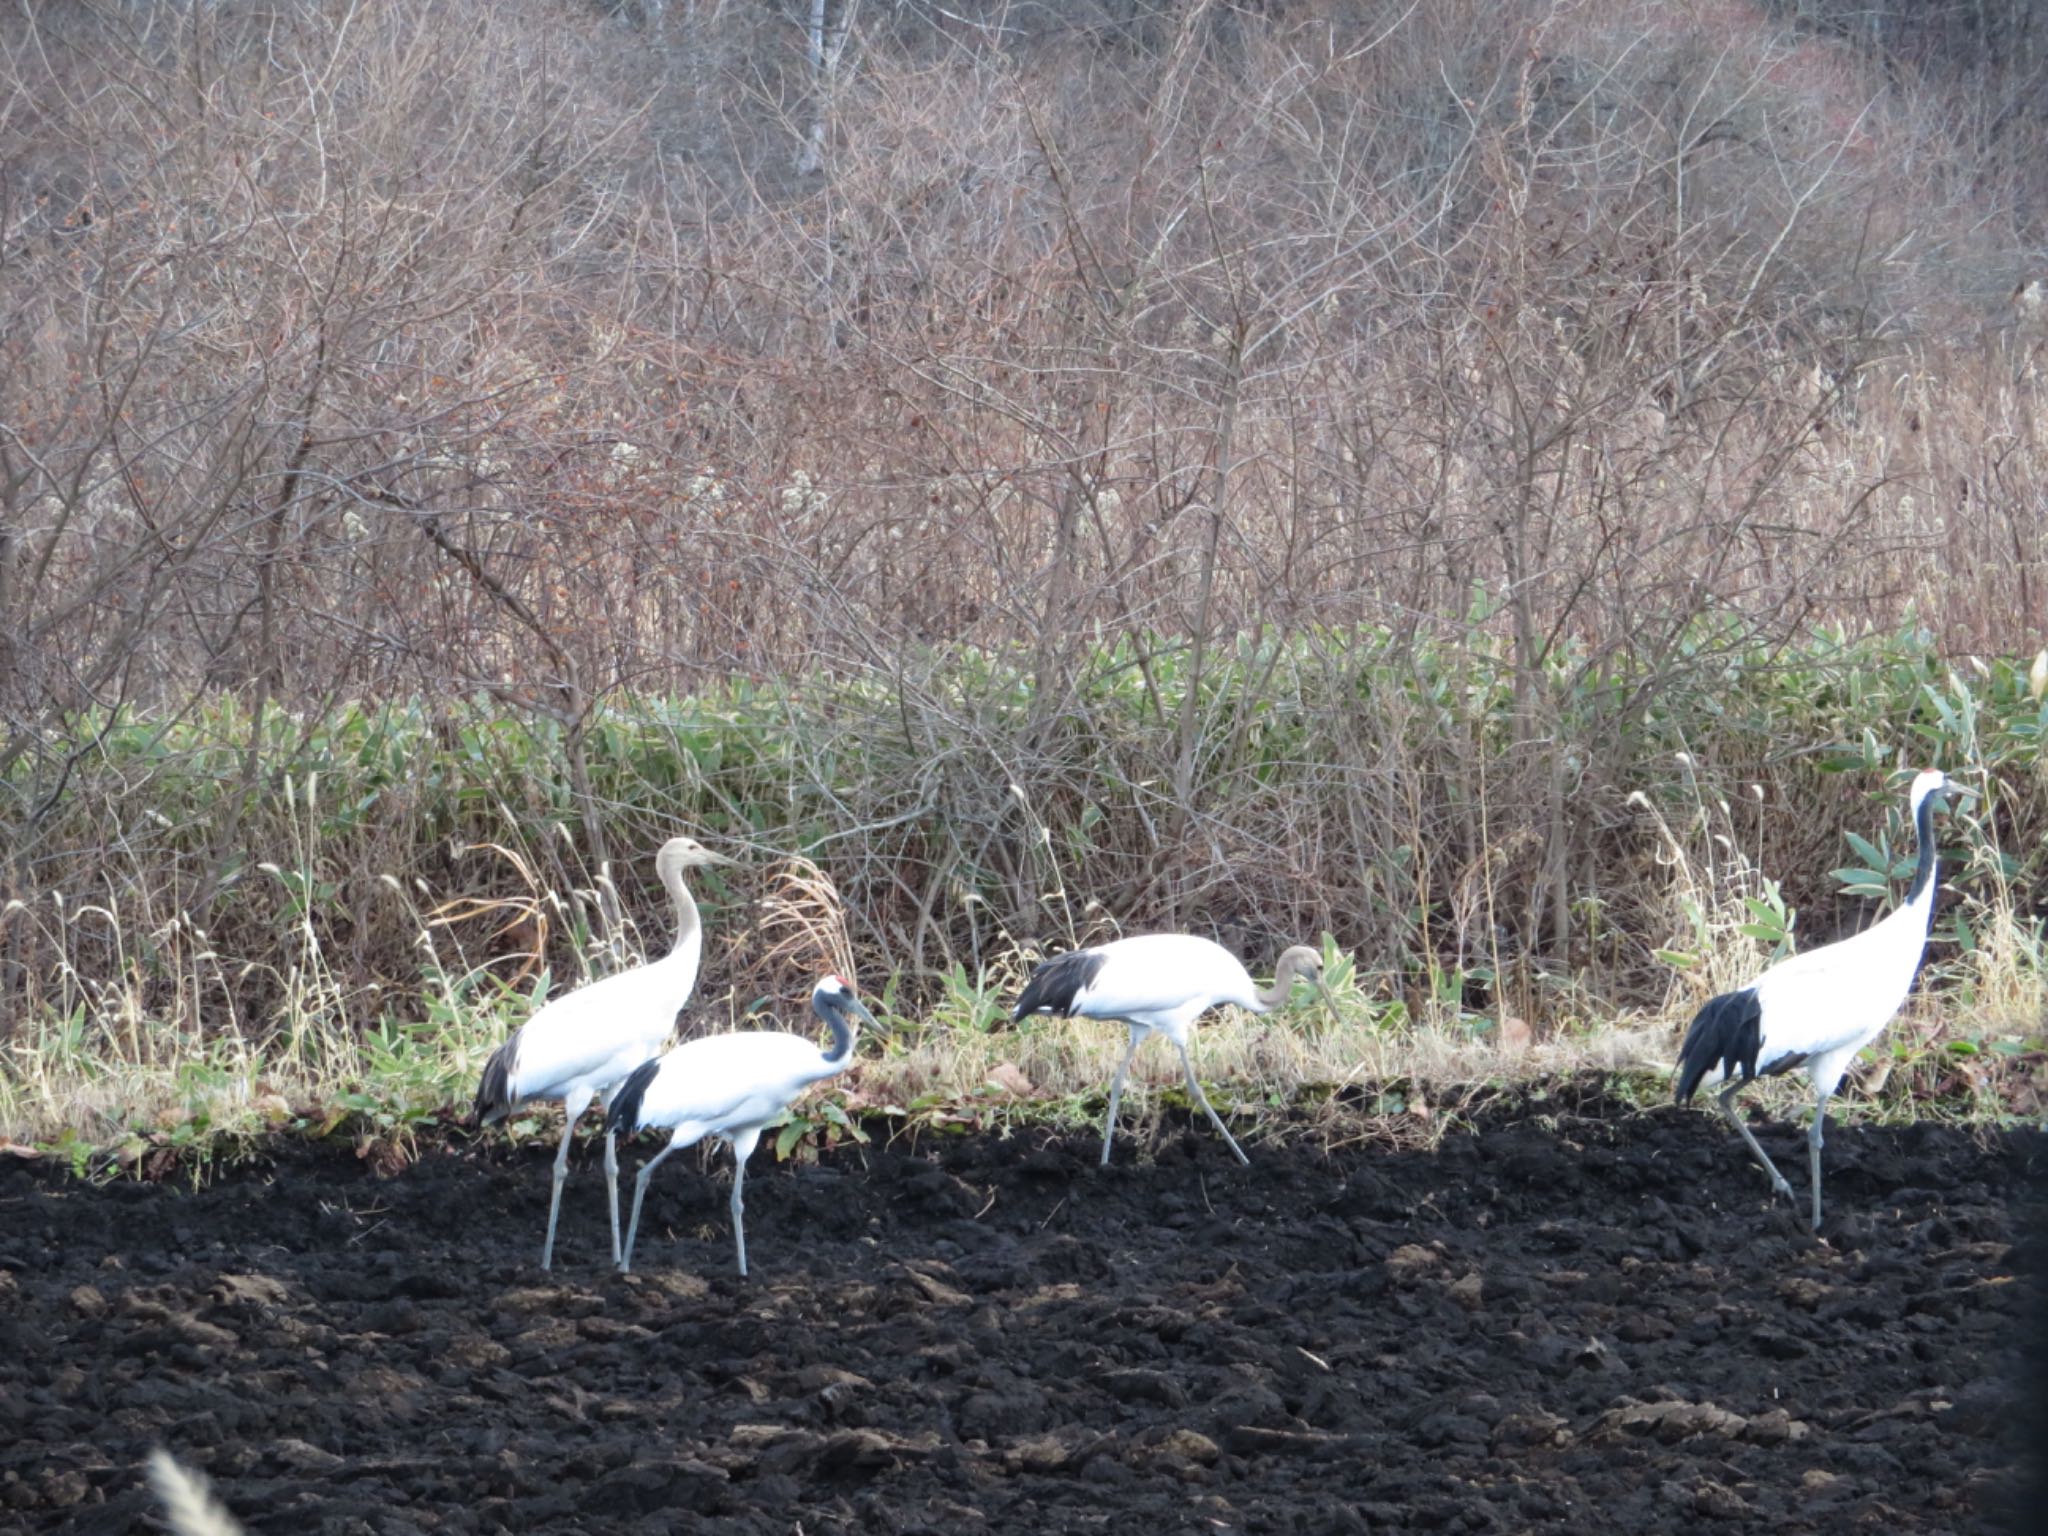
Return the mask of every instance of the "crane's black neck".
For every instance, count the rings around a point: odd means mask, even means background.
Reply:
[[[1917,859],[1914,876],[1907,898],[1908,907],[1921,905],[1923,898],[1930,897],[1936,866],[1936,851],[1933,823],[1934,804],[1939,795],[1938,791],[1924,796],[1916,809],[1915,822],[1917,845]]]
[[[833,1037],[832,1049],[825,1054],[826,1064],[835,1067],[843,1065],[851,1057],[857,1032],[835,999],[820,999],[813,1008],[827,1025]]]

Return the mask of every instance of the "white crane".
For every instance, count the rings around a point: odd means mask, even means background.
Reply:
[[[1917,774],[1908,797],[1919,851],[1906,902],[1873,926],[1849,938],[1788,958],[1766,970],[1751,986],[1710,999],[1695,1016],[1680,1047],[1676,1101],[1685,1104],[1699,1087],[1726,1083],[1717,1096],[1722,1110],[1770,1178],[1773,1191],[1791,1200],[1794,1193],[1736,1111],[1733,1098],[1749,1080],[1803,1068],[1817,1095],[1809,1135],[1813,1229],[1822,1224],[1821,1159],[1826,1104],[1856,1054],[1880,1033],[1904,1001],[1923,954],[1936,895],[1936,852],[1932,821],[1946,794],[1971,795],[1936,769]]]
[[[565,1127],[553,1170],[553,1187],[541,1268],[549,1270],[574,1127],[595,1097],[608,1106],[616,1087],[663,1045],[695,986],[704,942],[697,906],[682,878],[686,869],[732,862],[682,835],[665,843],[656,857],[657,871],[677,910],[677,935],[671,951],[663,958],[605,977],[550,1001],[507,1039],[486,1063],[476,1095],[475,1113],[480,1125],[489,1125],[529,1099],[560,1099],[565,1105]],[[617,1264],[620,1252],[616,1145],[608,1132],[605,1149],[613,1260]]]
[[[670,1142],[644,1165],[637,1176],[621,1271],[629,1272],[643,1203],[651,1174],[665,1157],[710,1135],[729,1143],[735,1155],[735,1172],[730,1201],[740,1276],[748,1274],[743,1218],[743,1170],[763,1131],[807,1086],[842,1072],[852,1063],[858,1018],[873,1026],[875,1021],[845,980],[827,975],[811,991],[811,1008],[829,1027],[834,1041],[829,1052],[805,1036],[779,1031],[738,1032],[694,1038],[637,1067],[617,1093],[607,1113],[606,1135],[632,1134],[649,1127],[672,1128]]]
[[[1147,1035],[1157,1030],[1173,1042],[1178,1050],[1192,1094],[1242,1164],[1250,1161],[1209,1103],[1194,1071],[1189,1052],[1189,1029],[1197,1017],[1212,1006],[1228,1003],[1261,1015],[1287,1002],[1297,980],[1309,980],[1335,1010],[1323,981],[1320,955],[1308,946],[1293,946],[1280,954],[1272,987],[1259,989],[1242,964],[1221,945],[1193,935],[1159,934],[1131,937],[1072,952],[1041,963],[1031,975],[1013,1011],[1013,1020],[1040,1013],[1120,1021],[1128,1027],[1131,1037],[1112,1083],[1100,1163],[1108,1165],[1123,1084],[1135,1051]]]

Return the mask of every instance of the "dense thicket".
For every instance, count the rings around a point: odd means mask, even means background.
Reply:
[[[1085,778],[1112,769],[1129,805],[1102,866],[1074,872],[1119,922],[1201,919],[1205,891],[1250,878],[1241,923],[1364,914],[1354,887],[1287,905],[1288,878],[1355,883],[1402,847],[1465,880],[1539,969],[1591,965],[1607,899],[1647,857],[1620,808],[1669,777],[1674,727],[1819,633],[1924,626],[1937,655],[2032,656],[2048,572],[2037,452],[2041,118],[2024,52],[1980,45],[2032,23],[1877,10],[1860,30],[1825,6],[1505,3],[871,7],[785,4],[138,3],[32,7],[0,22],[0,771],[10,895],[105,894],[222,929],[287,815],[279,796],[338,703],[424,700],[450,738],[493,720],[549,736],[547,806],[591,861],[628,854],[601,772],[607,712],[750,680],[786,692],[792,741],[811,744],[852,689],[918,753],[973,722],[972,794],[934,800],[912,849],[806,744],[777,794],[838,805],[802,841],[871,901],[886,850],[915,922],[873,925],[877,953],[914,972],[977,950],[974,922],[930,916],[958,893],[1001,892],[1004,930],[1089,926],[1046,905],[1031,842],[1091,833]],[[1297,699],[1295,661],[1374,679],[1401,655],[1452,690],[1406,726],[1382,709],[1320,719],[1314,761],[1274,781],[1217,771]],[[199,753],[233,789],[197,824],[160,825],[118,728]],[[1724,771],[1800,782],[1830,723],[1788,714]],[[56,962],[33,924],[8,924],[0,988],[37,996]],[[650,791],[639,811],[739,831],[751,813]],[[1396,926],[1448,922],[1459,884],[1408,883]],[[1847,820],[1832,791],[1771,807],[1804,832]],[[1872,766],[1927,747],[1898,719],[1873,721]],[[1275,823],[1270,783],[1348,787]],[[1129,688],[1134,735],[1099,728],[1104,692]],[[181,734],[191,719],[234,723],[225,744]],[[1369,946],[1390,930],[1358,917],[1342,937]]]

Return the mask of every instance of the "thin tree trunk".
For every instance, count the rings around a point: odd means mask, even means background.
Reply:
[[[844,0],[836,23],[827,29],[828,0],[811,0],[807,37],[812,89],[812,123],[793,167],[799,175],[811,175],[821,170],[839,63],[845,48],[857,0]]]
[[[1179,718],[1177,737],[1175,835],[1170,841],[1178,843],[1191,822],[1200,685],[1207,656],[1220,539],[1229,511],[1235,429],[1243,371],[1243,333],[1233,335],[1218,412],[1211,469],[1213,501],[1200,564],[1189,670]]]

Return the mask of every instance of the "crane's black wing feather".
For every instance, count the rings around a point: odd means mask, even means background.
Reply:
[[[517,1069],[519,1035],[516,1031],[490,1057],[483,1071],[476,1095],[473,1113],[479,1126],[490,1124],[505,1117],[514,1106],[510,1083]]]
[[[1762,1043],[1761,1001],[1754,987],[1713,997],[1699,1010],[1689,1027],[1679,1052],[1679,1075],[1675,1096],[1677,1103],[1687,1103],[1706,1074],[1717,1066],[1730,1079],[1739,1071],[1745,1081],[1757,1076],[1757,1061]]]
[[[607,1136],[632,1135],[640,1129],[640,1115],[646,1090],[660,1070],[661,1057],[655,1057],[644,1062],[629,1075],[612,1100],[606,1114],[604,1128]]]
[[[1083,949],[1044,962],[1033,972],[1013,1011],[1014,1021],[1035,1013],[1070,1014],[1077,998],[1099,975],[1107,958],[1099,949]]]

